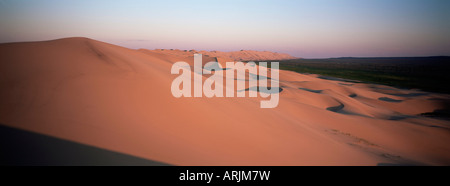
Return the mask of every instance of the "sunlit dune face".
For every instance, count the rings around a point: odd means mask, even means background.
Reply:
[[[441,101],[450,99],[448,95],[422,92],[417,90],[405,90],[392,87],[325,78],[312,74],[303,74],[279,70],[279,105],[274,109],[260,109],[260,97],[187,97],[177,98],[172,95],[171,86],[177,75],[170,74],[173,64],[179,61],[185,61],[190,65],[194,63],[194,56],[182,56],[151,51],[129,49],[85,38],[69,38],[54,41],[8,44],[0,45],[0,121],[4,125],[161,162],[177,165],[378,165],[382,164],[435,165],[447,165],[450,161],[447,143],[450,139],[447,120],[429,118],[419,115],[444,108]],[[208,76],[203,76],[200,81],[205,81]],[[245,79],[253,78],[246,74]]]

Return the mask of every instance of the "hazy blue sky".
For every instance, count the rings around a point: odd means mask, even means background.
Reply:
[[[246,49],[286,52],[297,57],[389,56],[417,56],[450,55],[450,0],[281,0],[221,0],[187,1],[161,0],[156,1],[104,0],[0,0],[0,42],[43,40],[77,36],[87,37],[132,48],[167,48],[221,50],[226,51]]]

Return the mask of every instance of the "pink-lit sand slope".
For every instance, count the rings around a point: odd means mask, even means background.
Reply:
[[[402,90],[386,86],[321,79],[316,75],[305,75],[287,71],[280,71],[280,102],[276,109],[260,109],[260,98],[173,98],[171,91],[171,83],[177,76],[170,73],[173,62],[181,61],[193,62],[193,56],[176,55],[185,51],[172,51],[172,54],[146,50],[133,50],[85,38],[70,38],[51,41],[5,44],[0,44],[0,123],[9,126],[52,136],[144,158],[176,165],[387,165],[391,164],[410,165],[450,165],[450,121],[423,117],[418,115],[445,107],[442,100],[450,99],[449,95],[427,93],[411,90]],[[211,54],[209,58],[204,56],[204,61],[218,59]],[[404,96],[413,93],[418,96]]]

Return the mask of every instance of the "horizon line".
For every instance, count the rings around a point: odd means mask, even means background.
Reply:
[[[163,48],[152,48],[154,49],[148,48],[136,47],[136,48],[124,46],[124,45],[108,42],[105,41],[84,36],[74,36],[70,37],[63,37],[54,39],[34,40],[12,41],[8,41],[6,42],[0,41],[0,44],[10,44],[19,43],[38,42],[42,42],[58,40],[66,39],[81,38],[93,40],[110,44],[134,50],[138,50],[142,49],[149,50],[162,50],[160,49],[169,50],[187,50],[204,51],[211,52],[215,51],[222,52],[232,52],[247,51],[270,52],[282,54],[287,54],[293,57],[295,57],[295,59],[287,59],[285,60],[306,59],[331,59],[354,58],[421,58],[444,57],[450,57],[450,55],[426,55],[404,56],[350,56],[342,56],[320,57],[302,57],[294,56],[286,52],[282,52],[267,50],[247,49],[235,50],[223,51],[219,50],[197,49],[191,49],[169,48],[171,49]]]

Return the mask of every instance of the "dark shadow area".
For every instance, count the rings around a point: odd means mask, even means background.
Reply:
[[[242,79],[234,78],[234,80],[241,81],[249,81],[264,80],[271,80],[271,78],[266,76],[262,76],[253,74],[254,73],[249,73],[248,79]]]
[[[338,81],[350,83],[361,83],[361,81],[355,80],[346,79],[342,78],[327,76],[318,76],[318,78],[328,80]]]
[[[399,103],[403,101],[404,100],[398,100],[386,97],[381,97],[377,99],[379,100],[388,102]]]
[[[0,165],[5,166],[167,166],[168,164],[136,157],[95,147],[81,144],[57,138],[0,125]]]
[[[414,125],[425,127],[436,128],[448,130],[450,129],[448,126],[439,125],[429,124],[422,123],[420,122],[410,121],[407,123]],[[414,116],[402,115],[398,115],[396,116],[392,116],[387,119],[390,120],[400,120],[412,118],[416,118],[420,117],[420,115]],[[435,118],[438,119],[444,119],[442,118]]]
[[[353,86],[355,84],[343,83],[339,83],[340,85],[349,86]]]
[[[357,94],[350,94],[349,97],[353,98],[357,97]]]
[[[262,90],[259,86],[257,87],[251,87],[243,90],[239,90],[236,92],[249,91],[254,91],[261,92],[269,94],[277,94],[282,92],[284,90],[280,87],[266,87],[263,89]]]
[[[395,96],[408,98],[409,97],[413,97],[422,96],[429,95],[429,93],[411,93],[407,94],[389,94]]]
[[[249,77],[255,80],[263,80],[272,79],[270,77],[258,75],[257,74],[249,73]]]
[[[441,119],[450,120],[450,109],[443,109],[439,110],[434,110],[433,112],[429,112],[420,114],[420,116],[430,117],[433,118],[437,118]]]
[[[396,116],[391,116],[387,119],[390,120],[395,120],[393,121],[397,120],[401,120],[411,118],[416,118],[415,116],[403,115],[394,115]]]
[[[341,103],[340,105],[326,108],[326,110],[334,112],[338,112],[344,108],[345,107],[344,104]]]
[[[298,89],[307,91],[315,93],[320,93],[324,90],[315,90],[304,88],[298,88]]]

